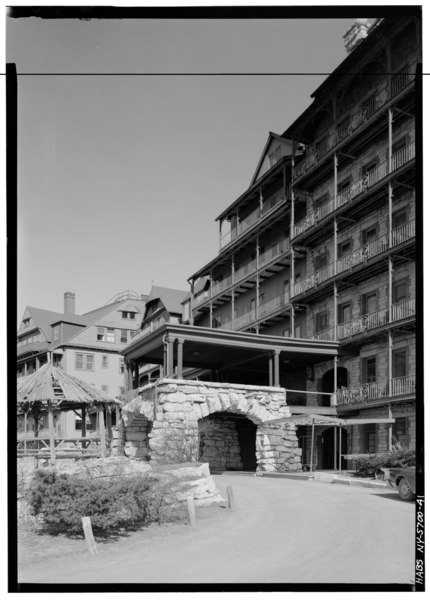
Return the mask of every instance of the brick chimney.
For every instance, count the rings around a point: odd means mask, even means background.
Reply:
[[[67,314],[75,314],[75,294],[71,292],[65,292],[64,295],[64,313]]]
[[[366,38],[371,25],[367,18],[360,18],[356,19],[352,26],[347,31],[343,36],[345,48],[349,54],[362,40]]]

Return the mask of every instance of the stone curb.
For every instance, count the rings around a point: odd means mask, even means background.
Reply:
[[[311,474],[307,472],[302,474],[274,473],[265,473],[255,474],[260,477],[270,477],[308,481],[346,485],[359,487],[378,488],[385,488],[387,487],[385,483],[381,481],[362,480],[353,478],[343,477],[336,475],[324,473],[315,473]]]

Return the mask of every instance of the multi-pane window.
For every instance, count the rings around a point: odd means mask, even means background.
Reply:
[[[271,167],[278,162],[281,158],[281,147],[279,146],[277,146],[274,150],[273,152],[269,153],[269,161],[270,167]]]
[[[376,357],[367,357],[362,359],[362,377],[363,383],[372,383],[376,381]]]
[[[363,294],[361,298],[361,306],[362,314],[368,314],[376,312],[378,308],[377,301],[377,291],[373,291],[366,294]]]
[[[27,319],[23,319],[23,326],[24,328],[28,328],[30,325],[30,318],[25,318]]]
[[[376,451],[376,429],[374,425],[372,426],[368,426],[365,432],[365,446],[364,451],[370,453],[375,453]]]
[[[123,358],[120,358],[119,363],[119,370],[120,374],[124,374],[125,370],[125,363]]]
[[[128,339],[128,333],[126,329],[121,329],[121,333],[120,338],[121,343],[127,343]]]
[[[53,327],[53,341],[55,342],[59,340],[60,336],[60,327],[61,326],[57,325]]]
[[[106,339],[107,342],[110,343],[114,343],[115,341],[115,329],[113,328],[107,328]]]
[[[301,338],[302,336],[302,324],[299,324],[295,325],[295,338]]]
[[[81,353],[77,352],[75,355],[75,368],[79,370],[94,370],[94,354],[85,353]]]
[[[108,355],[102,355],[102,368],[108,368],[109,366],[109,359]]]
[[[135,319],[135,315],[136,313],[128,311],[122,311],[122,318],[125,319],[129,319],[133,320]]]
[[[98,327],[97,330],[97,341],[105,341],[105,328],[101,327]]]

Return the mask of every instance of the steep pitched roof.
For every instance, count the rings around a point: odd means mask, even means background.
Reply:
[[[259,160],[255,171],[250,184],[250,187],[256,182],[259,177],[260,171],[267,152],[273,140],[280,142],[285,145],[289,144],[291,148],[292,146],[291,141],[279,135],[272,132],[269,132],[268,138],[262,153]]]
[[[173,313],[182,314],[182,307],[181,303],[189,292],[187,291],[175,289],[156,286],[153,286],[149,295],[147,302],[148,305],[154,300],[158,299],[162,302],[166,309],[169,313]]]
[[[26,309],[47,340],[51,341],[52,330],[51,325],[56,322],[63,321],[78,325],[86,325],[86,321],[82,316],[71,314],[58,313],[53,311],[46,310],[33,307],[27,307]]]

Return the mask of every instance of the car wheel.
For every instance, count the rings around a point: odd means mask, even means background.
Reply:
[[[412,491],[410,490],[408,482],[406,478],[401,478],[399,482],[398,487],[399,494],[401,499],[407,501],[413,500],[415,496],[414,495]]]

